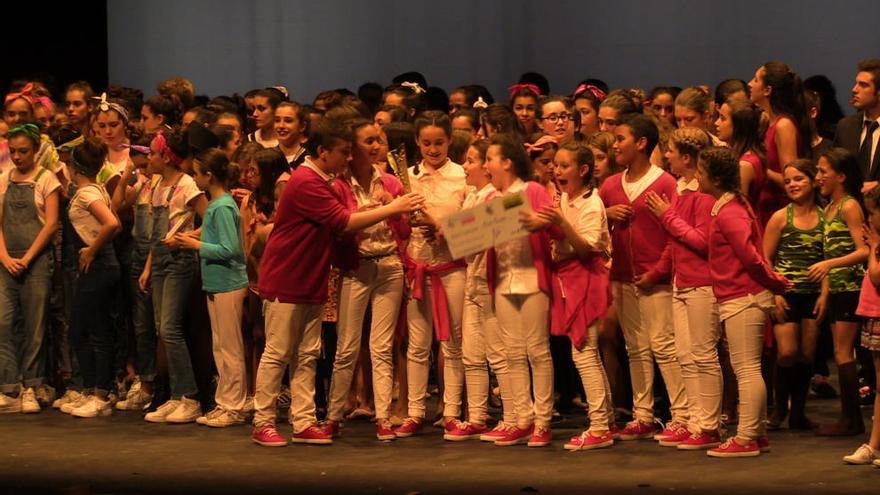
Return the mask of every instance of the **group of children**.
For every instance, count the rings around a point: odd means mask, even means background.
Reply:
[[[145,421],[225,427],[253,420],[252,440],[259,445],[330,444],[339,434],[355,396],[372,391],[377,439],[387,441],[418,435],[432,419],[426,408],[433,363],[440,392],[439,424],[447,441],[480,440],[500,445],[550,446],[561,373],[577,370],[589,427],[563,444],[569,450],[608,448],[618,440],[654,439],[661,446],[704,451],[712,457],[750,457],[769,452],[768,428],[814,429],[821,435],[863,434],[856,349],[858,336],[880,371],[880,267],[880,188],[872,181],[880,112],[880,60],[861,62],[852,99],[866,123],[854,150],[823,138],[816,123],[822,105],[785,63],[760,65],[750,83],[728,79],[711,92],[705,87],[610,91],[600,79],[585,80],[570,97],[551,95],[542,76],[530,73],[510,89],[509,104],[494,103],[485,87],[459,86],[448,96],[417,73],[404,74],[389,87],[365,84],[357,96],[343,89],[320,93],[311,106],[295,103],[282,86],[197,103],[191,83],[181,78],[162,82],[154,98],[118,86],[97,98],[86,83],[74,83],[65,92],[66,111],[57,110],[43,84],[23,81],[5,97],[5,136],[0,153],[0,263],[0,412],[37,412],[46,405],[53,371],[62,376],[65,391],[52,405],[77,418],[108,416],[115,410],[146,411]],[[443,218],[501,196],[527,204],[519,220],[528,233],[462,259],[453,258],[444,236]],[[821,321],[830,322],[840,383],[842,418],[832,425],[815,425],[804,413]],[[207,314],[216,383],[213,409],[205,410],[204,362],[194,349],[209,336],[197,331],[200,308]],[[632,390],[632,420],[619,427],[615,407],[625,404],[614,343],[623,337]],[[845,462],[880,465],[880,426],[874,420],[871,438]],[[657,426],[654,370],[659,370],[668,398],[670,420]],[[320,391],[322,346],[336,343],[327,393]],[[723,396],[735,393],[727,424],[738,423],[735,434],[722,439]],[[288,394],[293,437],[278,433],[277,419]],[[770,384],[762,372],[770,348],[776,353]],[[502,417],[492,426],[488,404],[499,397]],[[315,398],[325,394],[326,414],[319,420]],[[327,320],[335,321],[334,340],[327,340]],[[775,399],[768,417],[768,385]],[[395,394],[400,421],[392,421]],[[388,150],[404,152],[389,161]]]

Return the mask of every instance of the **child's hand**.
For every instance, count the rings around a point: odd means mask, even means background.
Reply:
[[[874,251],[880,246],[880,234],[869,224],[863,224],[862,229],[863,234],[863,238],[866,244]]]
[[[830,262],[832,260],[824,260],[819,262],[818,262],[809,267],[808,272],[808,279],[812,282],[820,282],[829,272],[832,267]],[[789,280],[789,289],[791,284]]]
[[[606,214],[609,220],[618,222],[622,222],[628,220],[633,213],[632,207],[628,205],[624,205],[616,205],[606,208]]]
[[[653,191],[648,191],[646,194],[646,204],[652,213],[659,218],[671,207],[671,203],[665,193],[662,197],[658,195]]]
[[[519,216],[520,223],[529,231],[533,232],[545,227],[549,224],[549,222],[534,212],[528,211],[520,211]]]
[[[185,249],[199,250],[201,246],[201,242],[199,238],[194,236],[189,233],[181,233],[175,235],[174,239],[177,243],[178,247]]]
[[[551,224],[560,225],[564,222],[564,218],[559,208],[556,208],[551,206],[547,206],[537,213],[537,217],[543,222],[547,224]]]
[[[771,315],[773,319],[776,323],[783,323],[785,320],[785,316],[787,311],[791,309],[784,297],[780,295],[775,295],[775,308],[772,310]]]

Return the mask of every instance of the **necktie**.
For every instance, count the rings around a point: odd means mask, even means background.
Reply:
[[[872,153],[873,135],[880,124],[875,120],[873,121],[865,121],[866,132],[858,153],[858,161],[868,173],[866,178],[873,178],[872,161]]]

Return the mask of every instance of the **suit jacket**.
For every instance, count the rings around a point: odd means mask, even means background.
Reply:
[[[861,112],[842,118],[838,123],[834,139],[834,146],[845,148],[858,157],[860,146],[861,135],[863,128],[864,114]],[[873,162],[870,167],[868,163],[859,163],[866,181],[876,181],[880,180],[880,149],[874,152]]]

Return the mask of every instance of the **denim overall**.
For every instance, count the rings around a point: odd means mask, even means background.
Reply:
[[[152,269],[151,278],[154,313],[160,336],[165,346],[168,364],[171,393],[171,399],[178,400],[185,396],[192,398],[196,396],[198,392],[193,369],[183,327],[184,318],[197,261],[194,251],[181,249],[172,251],[162,242],[169,231],[169,212],[168,205],[177,188],[182,174],[171,187],[163,204],[159,206],[152,205]]]
[[[151,248],[152,216],[149,202],[142,204],[136,204],[134,208],[134,221],[132,231],[133,243],[132,241],[130,283],[133,299],[132,312],[135,340],[135,368],[141,380],[145,382],[152,382],[156,374],[156,349],[157,341],[152,296],[148,293],[142,292],[139,287],[139,278],[145,266]],[[144,187],[148,187],[151,182],[147,182]]]
[[[37,387],[45,381],[45,353],[43,348],[51,283],[51,248],[45,250],[34,258],[25,272],[16,278],[0,266],[0,393],[15,393],[19,388],[20,381],[26,388]],[[25,255],[43,227],[38,215],[35,199],[35,185],[42,175],[50,172],[41,168],[32,181],[16,183],[11,181],[11,169],[3,179],[9,181],[3,200],[3,219],[2,226],[5,245],[10,258],[19,258]],[[20,331],[16,327],[16,321],[21,321]],[[23,335],[13,337],[18,330]]]
[[[76,353],[84,389],[94,388],[97,394],[103,397],[115,388],[115,355],[116,333],[108,307],[116,296],[120,274],[120,269],[113,246],[112,240],[108,240],[99,250],[86,272],[78,271],[74,294],[74,311],[70,337],[71,343]],[[73,228],[72,240],[77,253],[87,245]],[[88,184],[79,189],[78,194],[89,187],[102,188],[96,184]],[[75,197],[71,199],[70,205],[75,203]]]

